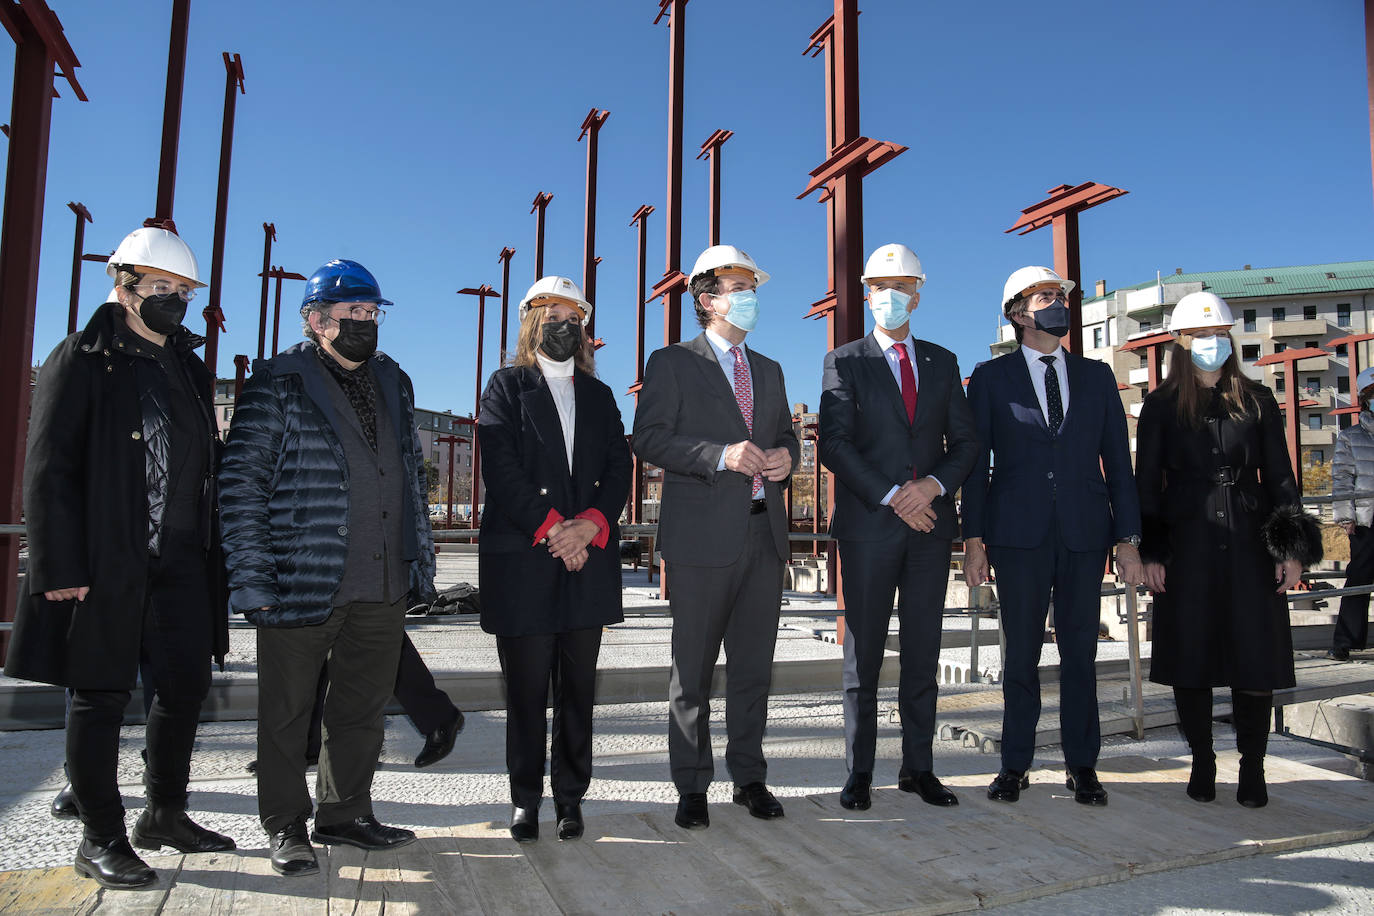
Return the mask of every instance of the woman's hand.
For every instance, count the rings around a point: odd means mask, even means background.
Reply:
[[[1354,521],[1347,521],[1339,523],[1339,524],[1342,529],[1348,536],[1352,536],[1355,532],[1356,524]]]
[[[1295,560],[1286,560],[1276,564],[1275,569],[1276,580],[1278,584],[1276,593],[1282,594],[1293,588],[1300,580],[1302,572],[1302,566]]]
[[[584,549],[574,554],[562,558],[568,572],[577,572],[584,566],[588,558],[588,552]]]
[[[1165,593],[1165,568],[1162,563],[1154,562],[1145,562],[1143,566],[1144,584],[1147,589],[1154,593]]]
[[[45,599],[51,602],[63,602],[74,599],[79,602],[84,601],[89,593],[89,586],[79,586],[81,587],[59,589],[44,592]]]
[[[557,523],[548,531],[548,549],[555,558],[566,560],[582,552],[584,563],[587,546],[600,530],[594,521],[574,518]]]

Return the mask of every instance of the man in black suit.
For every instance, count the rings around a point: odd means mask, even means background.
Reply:
[[[1114,543],[1119,576],[1129,587],[1143,582],[1138,553],[1141,525],[1124,412],[1111,366],[1064,351],[1060,340],[1069,330],[1067,297],[1074,285],[1047,268],[1031,266],[1014,271],[1004,286],[1003,305],[1021,347],[974,370],[967,392],[982,449],[963,491],[966,578],[971,587],[988,580],[989,561],[996,570],[1006,648],[1003,679],[1004,709],[1001,770],[987,792],[990,799],[1014,803],[1030,782],[1025,774],[1032,762],[1040,707],[1038,664],[1052,594],[1061,673],[1061,737],[1069,787],[1080,804],[1106,806],[1108,797],[1094,770],[1101,746],[1094,670],[1103,569]]]
[[[714,774],[709,726],[711,677],[723,641],[727,657],[726,723],[729,738],[724,758],[735,786],[733,800],[761,819],[783,817],[783,809],[765,785],[767,767],[762,748],[785,561],[790,557],[783,490],[799,453],[780,365],[743,345],[759,314],[755,289],[769,278],[746,253],[730,245],[708,247],[696,261],[689,280],[701,336],[654,352],[648,361],[633,429],[633,448],[642,460],[665,469],[658,542],[667,565],[673,621],[669,740],[671,772],[680,796],[675,822],[686,829],[710,826],[705,794]]]
[[[956,805],[958,799],[934,776],[932,747],[936,710],[938,660],[952,540],[958,532],[953,496],[971,469],[979,446],[954,354],[911,335],[910,324],[925,278],[918,257],[905,245],[891,244],[878,248],[868,260],[863,277],[876,326],[873,333],[826,354],[820,414],[820,457],[838,481],[830,533],[838,540],[846,615],[844,694],[848,779],[840,798],[844,808],[869,809],[877,732],[877,687],[896,593],[898,600],[901,672],[899,694],[903,741],[898,787],[936,806]]]

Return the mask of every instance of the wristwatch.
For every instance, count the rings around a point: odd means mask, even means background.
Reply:
[[[1137,535],[1133,535],[1128,537],[1119,539],[1116,543],[1121,544],[1128,544],[1133,547],[1138,549],[1141,543],[1141,536]]]

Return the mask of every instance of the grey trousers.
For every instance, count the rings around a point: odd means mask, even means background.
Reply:
[[[393,604],[355,603],[334,607],[329,618],[317,626],[257,629],[257,654],[259,673],[258,743],[258,803],[261,823],[270,834],[308,816],[312,807],[306,779],[306,744],[321,666],[329,660],[330,680],[324,703],[322,747],[318,764],[316,824],[334,825],[373,813],[370,790],[384,733],[383,710],[393,691],[404,628],[405,600]]]
[[[704,793],[715,777],[709,724],[712,674],[723,642],[726,654],[726,721],[728,740],[724,759],[735,786],[766,781],[767,766],[762,749],[781,599],[783,564],[776,552],[766,512],[750,516],[746,548],[737,562],[725,567],[701,567],[669,562],[670,604],[673,618],[672,663],[669,689],[669,752],[672,777],[679,793]]]

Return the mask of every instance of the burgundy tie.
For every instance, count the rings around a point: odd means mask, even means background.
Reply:
[[[733,378],[734,393],[740,410],[750,434],[752,437],[753,415],[753,398],[748,373],[741,348],[735,345],[729,351],[734,359]],[[751,493],[757,498],[762,490],[762,475],[756,474],[753,478]]]
[[[905,343],[897,343],[893,345],[897,356],[901,381],[901,392],[909,423],[914,422],[914,418],[917,399],[917,391],[915,377],[906,349]]]

